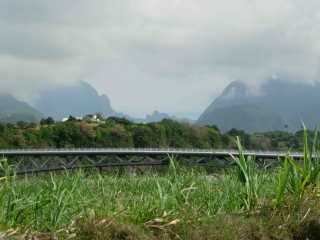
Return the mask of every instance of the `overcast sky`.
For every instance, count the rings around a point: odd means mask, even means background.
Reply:
[[[0,0],[0,88],[23,98],[31,98],[40,89],[49,87],[55,84],[71,84],[75,81],[86,80],[103,93],[109,96],[115,109],[136,116],[140,116],[155,110],[172,113],[182,116],[196,117],[222,90],[227,84],[234,80],[241,80],[256,84],[273,75],[289,74],[302,81],[318,80],[319,71],[320,33],[320,0],[314,0],[133,0]]]

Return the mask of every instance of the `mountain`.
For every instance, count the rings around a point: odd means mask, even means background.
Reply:
[[[147,114],[144,120],[144,122],[150,123],[153,122],[160,122],[165,119],[170,119],[174,120],[178,122],[187,123],[192,123],[192,120],[185,118],[181,118],[167,114],[168,113],[164,113],[157,111],[155,111],[151,113],[153,114]]]
[[[124,118],[126,118],[131,121],[137,123],[155,123],[160,122],[165,119],[169,119],[182,123],[194,123],[191,119],[183,118],[179,118],[175,116],[169,115],[170,114],[160,112],[156,110],[151,113],[146,115],[145,118],[134,118],[127,115],[123,115]]]
[[[236,81],[231,83],[223,92],[205,111],[200,117],[197,123],[203,125],[208,125],[215,124],[223,131],[227,131],[233,128],[242,129],[249,132],[260,132],[280,130],[296,131],[301,128],[302,121],[310,128],[316,127],[320,122],[320,94],[320,83],[308,84],[291,81],[288,79],[270,79],[260,86],[259,91],[254,91],[244,83]]]
[[[140,123],[159,122],[166,118],[168,118],[183,122],[190,122],[186,119],[180,119],[170,115],[156,111],[144,118],[134,118],[123,113],[115,112],[112,107],[109,98],[105,95],[99,95],[97,91],[90,84],[80,81],[75,84],[70,86],[60,86],[53,89],[47,90],[40,93],[34,104],[35,108],[42,112],[47,117],[52,117],[56,120],[60,120],[71,115],[75,117],[80,117],[88,114],[101,113],[107,117],[110,116],[125,118],[134,122]]]
[[[59,86],[59,87],[41,92],[38,98],[35,103],[35,107],[45,114],[46,116],[50,116],[57,120],[61,120],[61,119],[70,115],[77,117],[83,116],[87,114],[100,113],[104,114],[106,116],[110,116],[116,114],[112,108],[109,98],[105,95],[99,95],[97,91],[93,87],[87,83],[82,81],[80,81],[75,84],[70,86]]]
[[[159,122],[163,120],[164,119],[168,119],[172,117],[170,115],[166,113],[162,113],[158,111],[155,111],[151,114],[147,114],[145,120],[145,122]]]
[[[35,109],[25,102],[21,101],[18,100],[11,95],[7,94],[1,94],[0,97],[0,122],[12,123],[20,121],[31,122],[38,122],[43,116],[40,112]]]

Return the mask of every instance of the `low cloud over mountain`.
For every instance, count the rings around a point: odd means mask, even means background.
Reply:
[[[90,79],[90,83],[101,93],[107,93],[112,100],[115,108],[139,118],[156,109],[172,113],[180,113],[179,117],[199,114],[212,96],[216,96],[225,86],[235,79],[245,79],[252,84],[258,82],[273,74],[289,73],[304,81],[317,79],[319,75],[320,31],[319,1],[275,0],[263,1],[235,0],[183,0],[124,0],[120,1],[102,0],[80,0],[76,2],[63,0],[32,0],[0,0],[0,72],[1,90],[26,99],[35,98],[40,89],[50,89],[58,84],[70,84],[80,79]]]
[[[259,92],[254,91],[247,85],[241,82],[232,82],[223,92],[205,111],[198,120],[198,124],[207,125],[215,124],[224,131],[230,130],[232,128],[242,129],[251,132],[259,132],[277,130],[295,131],[301,128],[302,121],[310,128],[314,128],[320,124],[320,83],[307,84],[291,81],[287,79],[271,79],[260,86]]]

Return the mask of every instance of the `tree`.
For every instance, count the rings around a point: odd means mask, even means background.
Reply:
[[[53,125],[55,122],[53,118],[51,117],[49,117],[45,119],[41,119],[40,124],[43,125]]]
[[[98,120],[103,121],[104,119],[104,115],[102,113],[98,112],[97,114],[96,112],[96,116]]]
[[[28,127],[28,123],[23,121],[19,121],[18,120],[17,125],[19,128],[23,129]]]
[[[154,147],[156,146],[155,141],[156,140],[153,135],[153,131],[147,126],[137,126],[132,129],[132,135],[134,143],[134,147],[142,148],[145,147]]]
[[[78,120],[74,117],[74,116],[70,115],[67,121],[69,122],[73,122]]]
[[[111,122],[124,125],[129,125],[133,123],[128,120],[129,119],[124,118],[114,117],[109,117],[107,120],[107,122]]]
[[[228,132],[226,133],[229,135],[233,137],[239,137],[241,140],[243,144],[246,148],[250,146],[250,135],[245,132],[246,131],[240,130],[234,128],[232,129]]]

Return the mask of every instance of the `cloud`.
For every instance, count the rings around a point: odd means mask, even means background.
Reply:
[[[229,82],[239,79],[255,85],[273,74],[283,74],[290,75],[301,81],[312,81],[319,77],[320,25],[319,2],[314,0],[272,0],[268,1],[256,0],[199,0],[123,0],[117,1],[105,0],[79,1],[63,0],[50,1],[46,0],[1,0],[0,5],[0,72],[1,90],[13,92],[24,98],[34,96],[39,89],[49,87],[55,84],[68,84],[81,79],[86,80],[103,92],[108,94],[117,110],[137,115],[142,115],[156,109],[166,112],[197,116]]]

